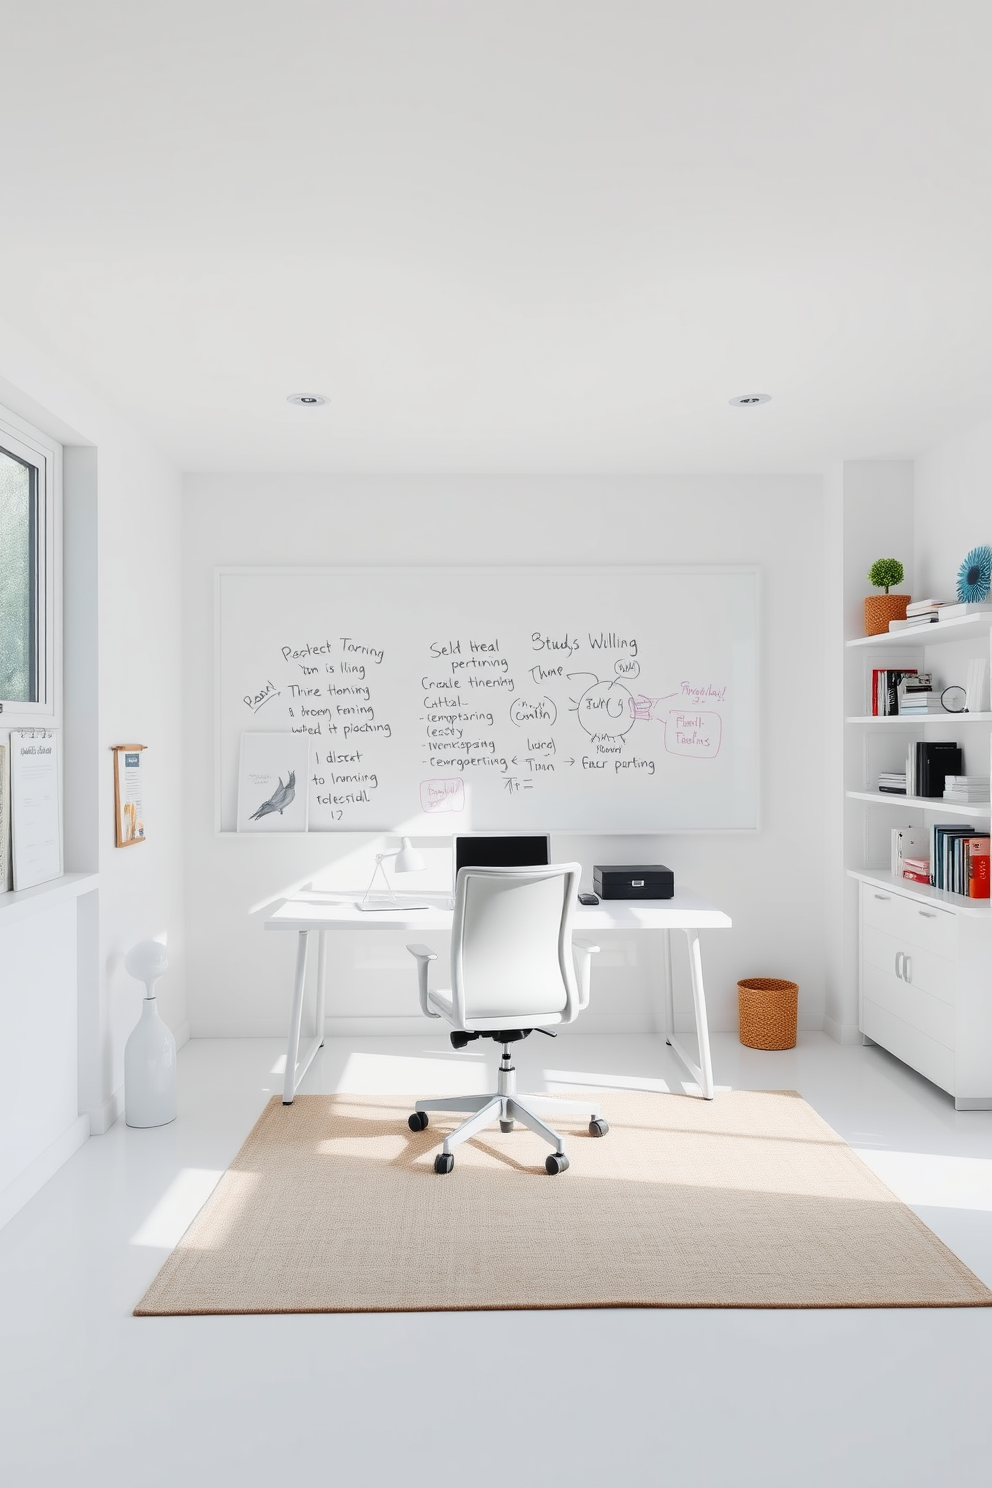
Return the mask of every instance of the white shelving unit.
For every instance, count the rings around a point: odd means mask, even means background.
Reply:
[[[987,801],[967,803],[948,802],[940,798],[911,796],[867,790],[863,791],[850,791],[846,793],[849,799],[861,801],[876,805],[904,809],[915,808],[944,815],[989,819],[992,809],[992,803]]]
[[[992,712],[878,718],[862,711],[869,702],[872,669],[889,666],[931,671],[942,686],[965,682],[969,658],[982,654],[992,660],[992,615],[953,618],[897,633],[852,639],[846,643],[845,852],[848,873],[858,886],[859,1026],[866,1040],[877,1042],[953,1096],[957,1109],[992,1109],[992,909],[991,904],[894,877],[890,870],[891,828],[897,826],[925,829],[938,820],[972,821],[977,831],[988,831],[992,815],[990,801],[963,803],[883,793],[876,788],[880,770],[899,770],[916,740],[940,738],[962,745],[964,774],[992,775]]]

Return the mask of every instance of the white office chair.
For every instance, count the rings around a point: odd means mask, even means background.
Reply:
[[[417,961],[421,1009],[428,1018],[443,1018],[452,1025],[451,1044],[457,1049],[480,1037],[490,1037],[503,1045],[496,1093],[418,1101],[408,1123],[414,1132],[427,1128],[430,1111],[471,1112],[469,1118],[446,1138],[434,1164],[436,1173],[451,1173],[454,1163],[452,1149],[498,1118],[502,1132],[510,1132],[517,1120],[545,1139],[555,1150],[544,1163],[549,1174],[559,1174],[569,1166],[561,1138],[537,1113],[580,1113],[589,1119],[590,1136],[604,1136],[609,1129],[597,1101],[564,1103],[546,1096],[517,1095],[509,1046],[535,1030],[555,1036],[551,1027],[572,1022],[589,1001],[591,956],[599,947],[572,937],[571,924],[581,870],[575,863],[528,868],[462,867],[457,876],[450,954],[452,987],[449,992],[428,989],[429,964],[437,954],[424,944],[406,947]]]

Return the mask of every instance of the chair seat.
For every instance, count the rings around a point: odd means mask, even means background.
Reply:
[[[464,1026],[467,1031],[491,1032],[512,1028],[537,1027],[561,1023],[564,1015],[561,1011],[552,1011],[522,1014],[518,1011],[501,1013],[481,1009],[478,1014],[466,1020]],[[429,989],[428,1000],[447,1021],[457,1028],[461,1026],[456,1019],[450,990]]]

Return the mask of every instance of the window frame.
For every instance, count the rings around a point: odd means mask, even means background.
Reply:
[[[61,531],[62,497],[62,446],[6,408],[0,406],[0,448],[35,467],[38,472],[34,626],[36,635],[37,701],[0,699],[0,730],[61,726],[62,700],[62,554]]]

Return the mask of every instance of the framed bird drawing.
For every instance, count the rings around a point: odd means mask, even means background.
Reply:
[[[306,832],[308,825],[309,744],[306,736],[286,733],[243,733],[241,737],[237,828],[239,832]]]

